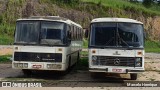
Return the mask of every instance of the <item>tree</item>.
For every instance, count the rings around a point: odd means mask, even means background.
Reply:
[[[151,6],[153,2],[153,0],[144,0],[143,3],[144,6],[147,7],[151,7]]]
[[[61,0],[67,3],[78,2],[80,1],[78,0]]]
[[[138,0],[128,0],[131,2],[138,2]]]

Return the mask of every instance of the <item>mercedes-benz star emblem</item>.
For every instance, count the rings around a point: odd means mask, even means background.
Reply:
[[[35,58],[39,59],[41,58],[37,55],[37,57]]]
[[[115,60],[114,58],[114,63],[115,65],[119,65],[120,63],[120,61],[117,57]]]

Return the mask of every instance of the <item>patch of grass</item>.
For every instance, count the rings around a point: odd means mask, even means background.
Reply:
[[[155,81],[155,79],[151,78],[150,79],[151,81]]]
[[[11,55],[2,55],[4,56],[0,56],[0,63],[6,62],[10,62],[10,59]]]
[[[11,37],[7,35],[0,35],[0,45],[8,45],[13,43],[13,37]]]
[[[84,51],[81,52],[81,57],[88,57],[88,52]]]
[[[88,57],[81,57],[77,67],[78,70],[88,70]]]
[[[88,40],[84,39],[83,40],[83,48],[88,48]]]
[[[137,18],[143,16],[145,17],[158,16],[156,15],[160,16],[160,11],[159,13],[160,7],[160,6],[156,5],[151,6],[153,7],[148,8],[144,7],[141,3],[131,3],[125,0],[73,0],[74,2],[67,3],[62,0],[39,0],[38,3],[40,3],[40,7],[39,7],[35,6],[35,9],[33,13],[35,13],[38,15],[59,15],[56,10],[51,6],[57,6],[64,9],[65,10],[73,10],[77,11],[86,12],[86,14],[84,20],[79,20],[78,15],[76,18],[75,16],[75,20],[78,24],[79,23],[84,27],[88,27],[90,22],[93,18],[102,17],[123,17],[130,18],[128,17]],[[26,16],[23,14],[28,13],[20,9],[27,3],[26,0],[9,0],[7,7],[4,13],[0,14],[0,44],[8,44],[13,43],[13,35],[15,28],[15,23],[16,19]],[[157,41],[156,43],[151,42],[146,42],[146,52],[160,52],[160,51],[159,47],[157,47]],[[83,40],[83,48],[88,48],[88,42],[87,40]],[[63,17],[69,18],[68,15],[64,15]],[[47,7],[41,10],[41,8],[45,6],[49,6]],[[27,8],[26,7],[26,11],[31,9]],[[153,46],[156,45],[155,47],[152,47],[151,48],[152,44],[153,43],[153,45]],[[74,17],[69,17],[73,19],[74,22],[74,18]],[[25,13],[19,13],[21,12],[25,12]],[[40,8],[40,12],[39,9],[36,8]]]
[[[153,41],[147,40],[145,43],[145,51],[148,52],[160,53],[160,42]]]
[[[88,66],[88,57],[83,57],[85,58],[81,58],[81,65],[86,66]]]
[[[107,7],[109,7],[113,9],[118,9],[130,11],[133,11],[146,14],[150,16],[155,15],[160,15],[159,8],[160,10],[160,7],[158,5],[154,5],[150,8],[147,8],[142,5],[142,3],[133,3],[122,0],[82,0],[80,1],[86,2],[90,2],[94,3],[98,5],[99,4],[101,4]]]

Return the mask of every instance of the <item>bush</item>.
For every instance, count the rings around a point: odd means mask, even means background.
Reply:
[[[151,6],[153,2],[153,0],[144,0],[143,3],[144,6],[147,7],[151,7]]]

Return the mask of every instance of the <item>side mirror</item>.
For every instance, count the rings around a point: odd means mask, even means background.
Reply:
[[[14,29],[14,34],[13,34],[15,38],[16,29]]]
[[[9,45],[15,45],[13,43],[9,43]]]
[[[15,36],[17,27],[15,27],[14,30],[14,38]]]
[[[86,38],[88,38],[89,30],[88,29],[84,29],[84,33],[85,31],[84,36]]]
[[[71,32],[69,30],[67,33],[68,40],[70,43],[71,39]]]

